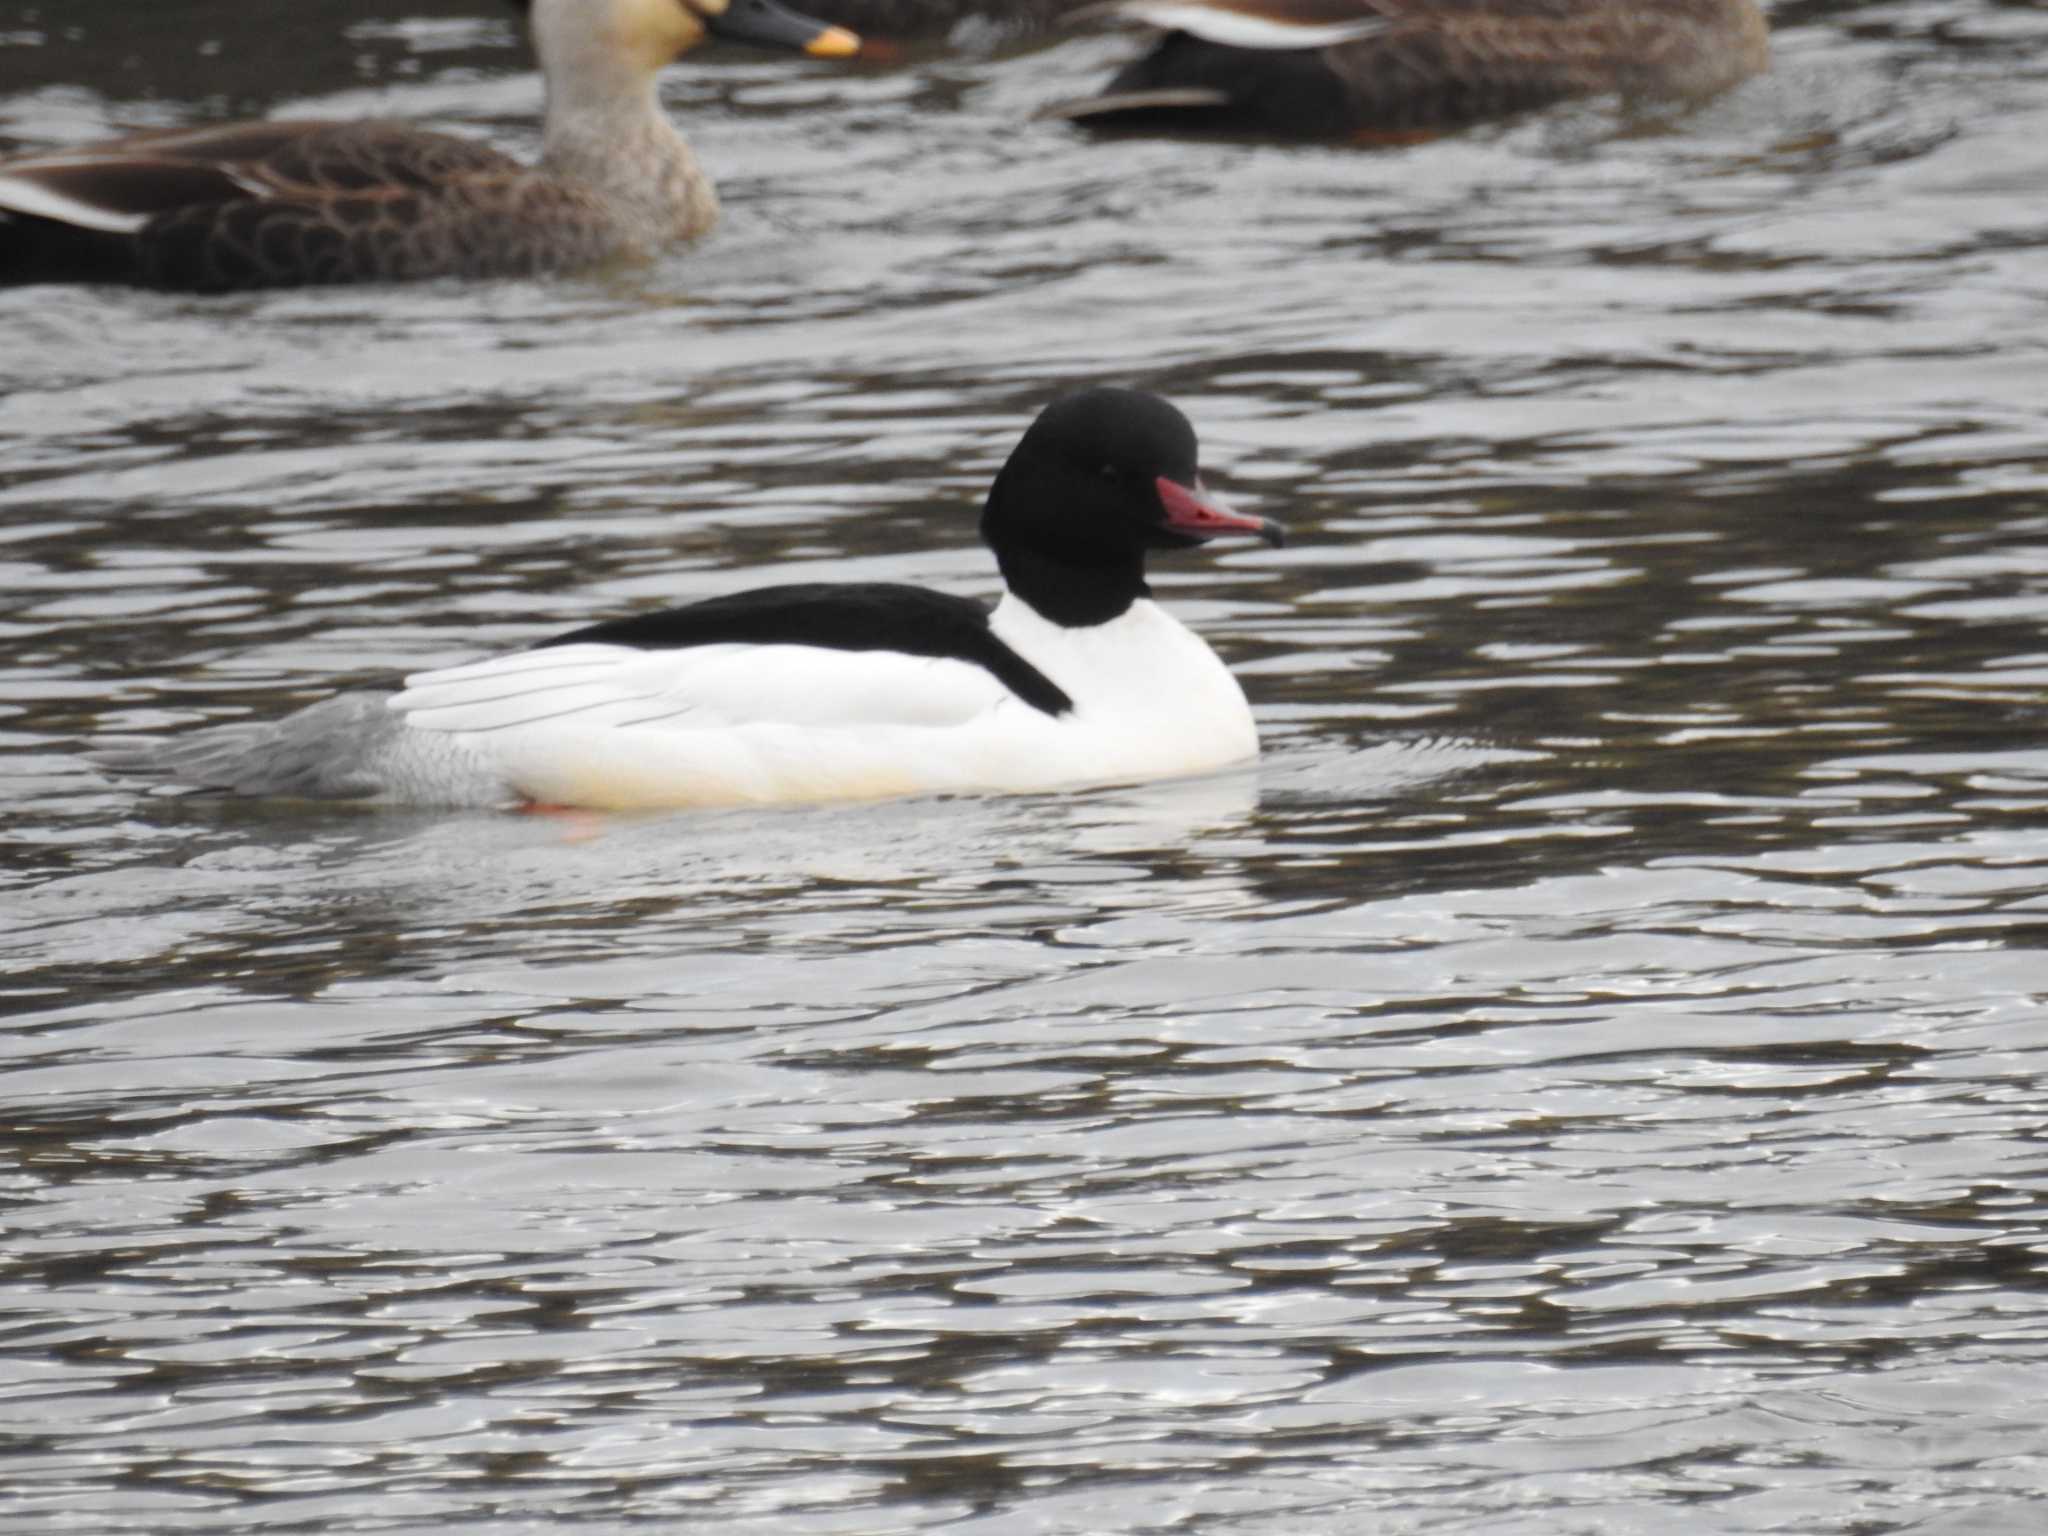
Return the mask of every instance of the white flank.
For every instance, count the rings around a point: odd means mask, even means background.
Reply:
[[[600,808],[820,802],[946,791],[1032,791],[1086,783],[1127,782],[1209,771],[1256,756],[1256,732],[1240,688],[1206,644],[1147,600],[1105,626],[1064,630],[1007,596],[992,619],[994,630],[1073,698],[1074,710],[1054,717],[1025,703],[979,665],[941,658],[793,645],[709,645],[662,651],[595,643],[549,647],[413,676],[389,704],[415,730],[458,740],[531,800]]]
[[[146,224],[149,215],[110,208],[61,193],[31,178],[0,174],[0,209],[84,228],[116,233],[132,233]]]
[[[1262,50],[1293,50],[1324,47],[1358,39],[1387,29],[1392,23],[1381,17],[1361,17],[1355,20],[1323,23],[1296,23],[1203,4],[1200,0],[1120,0],[1101,8],[1106,13],[1143,22],[1162,29],[1182,31],[1222,46]]]
[[[595,735],[609,729],[642,725],[674,732],[697,732],[767,723],[833,729],[874,725],[957,725],[988,709],[1008,691],[986,670],[968,663],[882,651],[851,651],[799,645],[716,644],[664,650],[588,642],[525,651],[407,677],[405,689],[389,702],[415,726],[430,730],[489,732],[562,719],[567,727]]]

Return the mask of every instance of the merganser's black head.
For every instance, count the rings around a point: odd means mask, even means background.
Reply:
[[[980,527],[1010,590],[1052,621],[1069,626],[1105,623],[1149,593],[1143,574],[1147,550],[1188,548],[1220,535],[1244,532],[1278,546],[1285,534],[1278,523],[1239,514],[1202,489],[1195,432],[1183,413],[1161,397],[1141,391],[1100,387],[1062,397],[1040,413],[997,476],[985,504]]]

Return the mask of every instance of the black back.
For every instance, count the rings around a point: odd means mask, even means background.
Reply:
[[[988,610],[975,601],[909,585],[885,583],[810,583],[758,588],[672,609],[603,622],[544,640],[535,649],[589,641],[658,651],[713,644],[794,644],[852,651],[882,650],[962,661],[985,668],[1028,705],[1054,716],[1070,711],[1073,701],[1055,684],[991,631]]]
[[[1214,91],[1221,99],[1213,105],[1178,105],[1147,108],[1141,105],[1083,121],[1086,126],[1117,130],[1269,135],[1312,139],[1341,137],[1355,130],[1354,109],[1324,50],[1254,50],[1225,46],[1182,32],[1170,32],[1149,52],[1135,60],[1113,78],[1103,93],[1111,97],[1175,90]]]

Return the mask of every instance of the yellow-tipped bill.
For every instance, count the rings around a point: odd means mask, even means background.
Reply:
[[[705,17],[705,24],[713,36],[765,46],[798,50],[817,57],[840,58],[859,53],[862,40],[852,31],[807,17],[773,0],[733,0],[722,13]]]
[[[803,47],[805,52],[816,57],[833,58],[849,57],[858,54],[863,46],[861,37],[844,27],[832,25],[827,27]]]

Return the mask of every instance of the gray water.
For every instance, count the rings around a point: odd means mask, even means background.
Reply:
[[[2048,1523],[2047,726],[2048,10],[1984,0],[1779,5],[1775,72],[1678,125],[1638,129],[1585,107],[1397,152],[1087,140],[1027,114],[1102,79],[1134,42],[1103,34],[851,68],[718,51],[674,71],[668,98],[723,183],[728,222],[701,247],[618,279],[214,298],[42,289],[0,293],[5,1172],[0,1277],[0,1524],[10,1532],[1375,1533],[2035,1534]],[[1097,379],[1163,389],[1199,424],[1212,484],[1295,530],[1288,550],[1212,549],[1161,563],[1156,587],[1245,678],[1268,746],[1258,769],[1200,782],[1057,796],[623,819],[330,811],[154,796],[90,767],[93,742],[254,716],[589,620],[769,579],[890,578],[987,593],[977,494],[1037,405]],[[418,0],[242,5],[0,0],[0,142],[41,145],[232,113],[414,114],[531,148],[538,89],[500,12]]]

